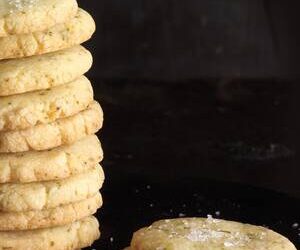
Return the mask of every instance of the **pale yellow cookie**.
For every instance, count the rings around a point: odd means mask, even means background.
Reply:
[[[40,124],[50,123],[55,121],[58,119],[68,117],[78,113],[79,112],[86,109],[93,101],[93,90],[90,81],[84,76],[82,76],[77,79],[69,83],[58,86],[45,90],[41,90],[22,94],[3,97],[0,97],[0,131],[19,130],[25,129]]]
[[[103,152],[98,138],[94,135],[90,135],[78,141],[73,144],[59,147],[50,150],[40,151],[31,151],[20,153],[0,153],[0,183],[18,182],[23,183],[54,180],[67,178],[77,174],[83,173],[90,170],[103,159]]]
[[[95,168],[85,173],[77,175],[62,180],[43,182],[38,182],[22,184],[0,184],[0,212],[24,212],[34,210],[41,210],[48,209],[67,204],[77,202],[95,195],[102,186],[104,179],[104,174],[102,169],[98,164]]]
[[[17,34],[31,33],[37,31],[41,31],[49,28],[59,23],[64,23],[75,15],[78,9],[76,0],[8,0],[0,0],[0,37]]]
[[[0,249],[3,250],[70,250],[87,247],[92,245],[92,243],[100,237],[99,227],[99,223],[95,217],[91,216],[78,221],[68,225],[64,226],[42,229],[31,230],[25,231],[16,231],[0,232]]]
[[[155,250],[159,249],[168,250],[228,250],[297,250],[289,240],[275,232],[262,227],[222,220],[197,218],[182,218],[180,219],[164,220],[156,222],[147,228],[144,228],[136,232],[133,237],[130,248],[132,250]]]
[[[102,198],[100,192],[92,197],[81,201],[60,206],[46,210],[42,210],[23,212],[16,212],[0,213],[0,231],[23,230],[39,229],[69,224],[76,221],[96,213],[97,209],[102,206]]]
[[[0,59],[15,58],[24,57],[43,54],[59,50],[68,48],[82,43],[86,41],[91,37],[95,30],[95,24],[93,19],[88,13],[81,9],[79,9],[75,17],[63,24],[59,24],[47,30],[43,31],[38,31],[33,33],[21,35],[13,35],[5,37],[0,38]]]
[[[95,133],[102,127],[103,121],[103,113],[101,107],[97,102],[93,102],[87,109],[77,114],[70,117],[60,119],[50,124],[41,124],[25,130],[2,132],[0,132],[0,152],[4,153],[17,152],[22,152],[32,150],[46,150],[63,145],[70,144],[87,136]]]
[[[76,45],[68,49],[58,51],[42,55],[16,59],[4,60],[0,61],[0,96],[7,96],[32,91],[51,88],[52,87],[70,82],[76,79],[87,72],[90,68],[92,64],[92,56],[90,52],[80,45]]]

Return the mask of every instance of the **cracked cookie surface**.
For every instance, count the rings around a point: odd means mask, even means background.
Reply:
[[[45,90],[41,90],[23,94],[3,97],[0,98],[0,131],[20,130],[35,126],[39,124],[44,124],[53,122],[58,119],[68,117],[86,109],[93,100],[93,90],[90,81],[84,76],[82,76],[71,82]]]
[[[0,61],[0,96],[6,96],[44,89],[47,89],[59,85],[71,82],[87,72],[90,68],[93,60],[90,52],[80,45],[77,45],[67,49],[41,55],[24,58],[5,60]]]
[[[83,173],[93,168],[98,163],[102,161],[103,157],[103,152],[99,139],[94,135],[89,135],[71,145],[63,146],[43,151],[29,151],[21,153],[0,153],[0,183],[26,183],[33,182],[54,180],[67,178],[77,174]]]
[[[99,104],[95,100],[88,108],[70,117],[59,119],[54,122],[47,124],[42,124],[23,130],[0,132],[0,153],[10,153],[23,152],[33,150],[41,151],[42,150],[46,150],[64,145],[68,145],[87,136],[95,133],[102,127],[103,121],[103,112]]]
[[[23,212],[16,212],[0,213],[0,231],[24,230],[28,230],[45,228],[65,225],[76,221],[91,215],[95,213],[102,205],[102,198],[100,192],[92,197],[86,199],[81,201],[59,206],[57,207],[44,210],[33,211]]]
[[[0,232],[0,249],[27,250],[69,250],[78,249],[90,246],[96,240],[100,237],[99,224],[96,218],[91,216],[75,222],[74,223],[63,226],[49,228],[24,231],[7,232]]]
[[[101,188],[104,181],[104,174],[101,166],[97,165],[91,170],[85,173],[70,177],[66,179],[53,181],[29,183],[23,184],[0,184],[0,212],[26,212],[34,210],[42,210],[54,208],[59,206],[81,201],[95,195],[99,190]]]

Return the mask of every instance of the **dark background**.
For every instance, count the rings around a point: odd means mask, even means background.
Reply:
[[[298,86],[299,67],[300,37],[298,30],[299,18],[298,12],[300,5],[298,1],[260,0],[190,0],[186,1],[168,0],[164,1],[148,0],[103,0],[99,1],[79,1],[80,5],[94,16],[97,24],[97,31],[92,40],[87,43],[94,55],[94,66],[88,75],[93,81],[96,97],[104,108],[106,120],[104,129],[101,135],[106,153],[106,166],[108,174],[112,173],[114,180],[134,173],[162,179],[166,177],[178,179],[191,176],[214,178],[258,185],[288,192],[300,196],[300,186],[298,178],[300,172],[296,156],[298,137],[299,98],[300,90]]]
[[[101,249],[119,249],[128,245],[133,231],[160,218],[175,217],[182,213],[188,216],[202,216],[220,209],[222,218],[268,226],[289,237],[296,245],[300,246],[298,229],[291,226],[294,222],[300,222],[299,209],[300,205],[299,160],[299,109],[300,105],[299,66],[300,45],[299,18],[300,2],[295,0],[163,0],[110,0],[88,1],[80,0],[80,5],[92,14],[97,24],[97,33],[86,45],[94,54],[94,66],[88,74],[94,85],[95,97],[101,104],[105,113],[105,125],[99,134],[105,151],[105,160],[103,164],[106,174],[106,181],[103,191],[105,204],[99,215],[103,233],[102,240],[97,243]],[[249,186],[263,187],[274,191],[253,188]],[[274,190],[284,193],[279,196]]]
[[[95,56],[95,66],[90,75],[100,78],[114,79],[119,78],[138,78],[174,81],[207,77],[264,78],[290,78],[299,76],[299,69],[298,65],[300,37],[298,32],[299,24],[299,11],[300,3],[296,0],[190,0],[183,1],[175,0],[115,0],[85,1],[81,0],[80,5],[92,13],[97,23],[97,32],[90,44]]]

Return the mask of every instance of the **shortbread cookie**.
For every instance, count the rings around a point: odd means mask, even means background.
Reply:
[[[81,219],[91,215],[95,213],[102,205],[102,198],[100,192],[92,197],[81,201],[64,205],[46,210],[41,210],[25,212],[18,212],[0,213],[0,231],[23,230],[29,230],[34,229],[51,227],[65,225]]]
[[[173,250],[180,250],[184,249],[189,250],[218,250],[222,249],[243,250],[296,250],[293,244],[286,238],[268,229],[261,227],[251,225],[228,221],[212,219],[194,218],[188,218],[184,219],[178,219],[158,221],[147,228],[141,229],[135,233],[132,240],[130,250],[152,250],[156,249]]]
[[[54,180],[67,178],[77,174],[83,173],[90,170],[103,159],[103,153],[100,142],[95,135],[90,135],[78,141],[73,144],[59,147],[50,150],[40,151],[31,151],[20,153],[4,153],[0,154],[0,183],[18,182],[23,183]]]
[[[56,227],[43,229],[39,229],[26,231],[16,231],[0,232],[0,249],[3,250],[70,250],[84,248],[92,245],[92,243],[100,237],[99,227],[99,223],[95,217],[91,216],[81,220],[65,226]]]
[[[92,56],[90,52],[80,45],[76,45],[71,48],[50,53],[42,55],[16,59],[4,60],[0,61],[0,96],[4,96],[18,94],[26,92],[50,88],[52,87],[70,82],[76,79],[87,72],[90,68],[92,64]]]
[[[91,37],[95,30],[95,24],[93,19],[88,13],[81,9],[79,9],[75,17],[63,24],[59,24],[45,31],[38,31],[33,33],[21,35],[13,35],[5,37],[0,38],[0,59],[15,58],[24,57],[42,54],[72,47],[72,46],[83,43]]]
[[[0,37],[11,35],[19,34],[30,33],[37,31],[42,31],[47,29],[59,23],[63,23],[74,17],[78,9],[76,0],[63,0],[65,1],[57,0],[0,0]]]
[[[0,98],[0,131],[19,130],[25,129],[40,124],[51,123],[58,119],[71,116],[87,108],[93,101],[93,90],[90,81],[84,76],[82,76],[72,82],[62,85],[54,87],[50,89],[31,92],[18,95],[8,96]]]
[[[48,209],[67,204],[77,202],[95,195],[102,186],[104,179],[104,174],[102,169],[98,164],[95,168],[85,173],[61,180],[44,182],[39,182],[23,184],[0,184],[0,212],[24,212],[34,210],[41,210]]]
[[[22,152],[32,150],[46,150],[63,145],[70,144],[87,136],[95,133],[102,127],[103,121],[103,113],[101,107],[97,102],[93,102],[87,109],[77,114],[70,117],[60,119],[50,124],[41,124],[25,130],[2,132],[0,134],[0,153]]]

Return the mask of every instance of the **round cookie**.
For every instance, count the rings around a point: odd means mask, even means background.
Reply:
[[[43,54],[60,50],[68,48],[82,43],[86,41],[91,37],[95,30],[95,24],[93,19],[88,13],[81,9],[79,9],[75,17],[71,19],[65,23],[56,25],[49,29],[44,31],[39,31],[27,34],[21,35],[13,35],[5,37],[0,38],[0,59],[17,58]]]
[[[86,109],[93,100],[93,90],[90,81],[84,76],[82,76],[72,82],[51,88],[52,89],[43,90],[17,95],[2,97],[0,99],[0,131],[21,130],[40,124],[51,123],[58,119],[71,116],[81,111]]]
[[[17,94],[44,89],[47,89],[59,85],[71,82],[87,72],[91,67],[93,59],[91,53],[79,44],[68,49],[58,51],[42,55],[16,59],[4,60],[0,61],[0,96],[5,96]]]
[[[6,183],[15,182],[22,183],[46,181],[61,179],[64,179],[90,170],[103,159],[103,152],[98,138],[94,135],[90,135],[78,141],[73,144],[59,147],[50,150],[40,151],[31,151],[20,153],[0,153],[0,183]]]
[[[49,28],[59,23],[64,23],[75,15],[78,9],[76,0],[7,0],[0,0],[0,37],[11,35],[19,34],[30,33],[37,31],[41,31]]]
[[[0,232],[0,249],[25,250],[68,250],[84,248],[92,245],[92,243],[100,237],[99,224],[96,218],[92,216],[88,217],[68,225],[57,227],[24,231]]]
[[[147,228],[144,228],[134,233],[130,248],[132,250],[151,250],[155,249],[174,250],[180,250],[184,249],[189,250],[218,250],[222,249],[239,250],[296,250],[293,244],[286,238],[266,228],[234,222],[214,219],[210,218],[206,219],[200,218],[182,218],[180,219],[164,220],[156,222]]]
[[[95,168],[85,173],[70,177],[70,178],[54,181],[29,183],[25,184],[0,184],[0,212],[25,212],[33,210],[42,210],[54,208],[63,205],[80,201],[86,199],[95,195],[102,186],[104,179],[104,174],[102,169],[98,164]]]
[[[64,205],[46,210],[42,210],[23,212],[18,212],[0,213],[0,231],[24,230],[28,230],[44,228],[64,225],[69,224],[76,221],[91,215],[95,213],[102,205],[102,198],[100,192],[92,197],[81,201]]]
[[[88,135],[94,134],[102,127],[103,121],[103,112],[99,104],[94,101],[86,110],[82,111],[75,115],[65,118],[59,119],[52,123],[48,124],[42,124],[23,130],[16,131],[0,132],[0,153],[6,153],[23,152],[33,150],[45,150],[60,146],[74,143],[74,142],[83,138]]]

